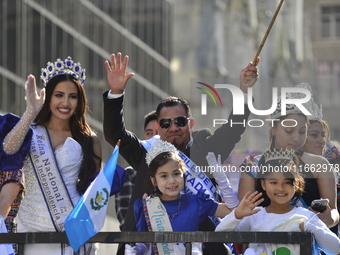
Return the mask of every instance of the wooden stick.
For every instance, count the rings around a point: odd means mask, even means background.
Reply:
[[[264,36],[260,45],[253,61],[253,65],[257,64],[256,63],[256,61],[261,52],[262,49],[268,36],[273,25],[277,16],[284,1],[285,0],[281,0],[279,4],[271,21]]]

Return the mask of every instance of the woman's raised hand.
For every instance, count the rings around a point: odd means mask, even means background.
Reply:
[[[28,112],[35,116],[39,113],[42,108],[43,105],[45,100],[45,88],[41,89],[39,95],[37,94],[36,81],[34,76],[33,75],[29,75],[27,79],[27,81],[25,85],[26,93],[26,100],[27,108]]]

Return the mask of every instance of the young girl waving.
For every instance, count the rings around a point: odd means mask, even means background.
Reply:
[[[305,181],[305,190],[303,194],[299,199],[298,206],[309,208],[313,200],[322,198],[329,199],[329,204],[325,211],[324,211],[317,216],[330,228],[336,226],[339,221],[339,213],[337,209],[336,198],[336,189],[335,174],[326,158],[303,151],[301,147],[305,144],[309,122],[309,117],[302,113],[300,109],[294,104],[288,104],[285,106],[286,110],[286,115],[282,115],[283,105],[279,96],[277,109],[270,115],[270,119],[280,120],[274,122],[270,130],[270,150],[275,150],[286,149],[294,151],[299,160],[297,166],[301,174]],[[242,172],[239,184],[238,195],[240,201],[248,191],[255,192],[255,184],[257,176],[257,172],[251,170],[257,168],[259,161],[263,155],[251,155],[245,158],[241,166]],[[287,93],[287,99],[303,98],[305,95],[302,93]],[[310,86],[305,83],[300,83],[295,88],[311,90]],[[311,109],[311,105],[314,99],[310,99],[307,103],[303,104],[307,109]]]
[[[182,159],[178,156],[176,148],[171,144],[167,142],[159,140],[152,145],[147,154],[146,159],[149,166],[149,178],[146,189],[151,196],[144,195],[142,199],[137,200],[134,205],[136,225],[138,231],[197,231],[200,222],[209,216],[223,217],[232,211],[224,204],[220,204],[212,199],[202,190],[198,191],[195,195],[186,194],[184,190],[186,179],[185,175],[186,169],[185,165]],[[183,254],[184,244],[175,245],[177,244],[164,243],[162,244],[154,244],[152,254]],[[200,247],[198,244],[193,244],[196,254],[201,254]]]
[[[286,232],[297,231],[304,231],[311,232],[315,238],[315,243],[313,249],[313,254],[318,254],[318,246],[327,254],[337,254],[340,250],[340,241],[335,234],[331,232],[327,226],[318,218],[316,214],[302,207],[295,207],[294,205],[301,195],[304,188],[304,179],[300,176],[293,160],[295,156],[293,151],[283,150],[274,150],[265,152],[263,161],[259,163],[259,169],[257,182],[258,190],[263,192],[257,191],[251,194],[247,192],[236,209],[226,216],[217,227],[215,231],[282,231]],[[299,244],[249,244],[249,254],[299,254]],[[257,207],[264,199],[270,203],[267,207]],[[262,194],[264,198],[258,200]]]

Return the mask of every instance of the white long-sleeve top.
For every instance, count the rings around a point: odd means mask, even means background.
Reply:
[[[318,218],[316,214],[302,207],[294,207],[290,212],[282,214],[268,213],[266,212],[266,208],[260,207],[255,208],[261,210],[257,213],[242,219],[236,219],[235,214],[235,208],[231,213],[224,217],[218,226],[217,226],[215,231],[251,231],[255,232],[266,231],[271,232],[275,231],[280,232],[300,231],[299,226],[300,222],[304,222],[304,230],[307,232],[311,232],[315,238],[316,244],[327,254],[338,254],[340,251],[340,239]],[[249,246],[255,254],[265,253],[269,254],[281,247],[284,247],[290,250],[292,255],[294,254],[299,255],[299,244],[250,244]],[[314,249],[313,254],[317,254],[316,249]]]

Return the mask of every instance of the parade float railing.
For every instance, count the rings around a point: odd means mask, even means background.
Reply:
[[[92,243],[104,243],[108,244],[113,243],[128,243],[133,244],[137,242],[142,243],[176,243],[180,242],[186,244],[186,255],[192,254],[191,253],[192,242],[217,243],[240,243],[244,244],[251,243],[283,243],[296,244],[300,245],[300,255],[311,255],[312,243],[312,236],[310,233],[302,232],[207,232],[197,231],[195,232],[111,232],[100,232],[88,241]],[[24,255],[23,246],[24,244],[41,243],[69,243],[65,233],[49,232],[36,232],[34,233],[16,233],[0,234],[0,243],[15,243],[19,245],[18,255]]]

